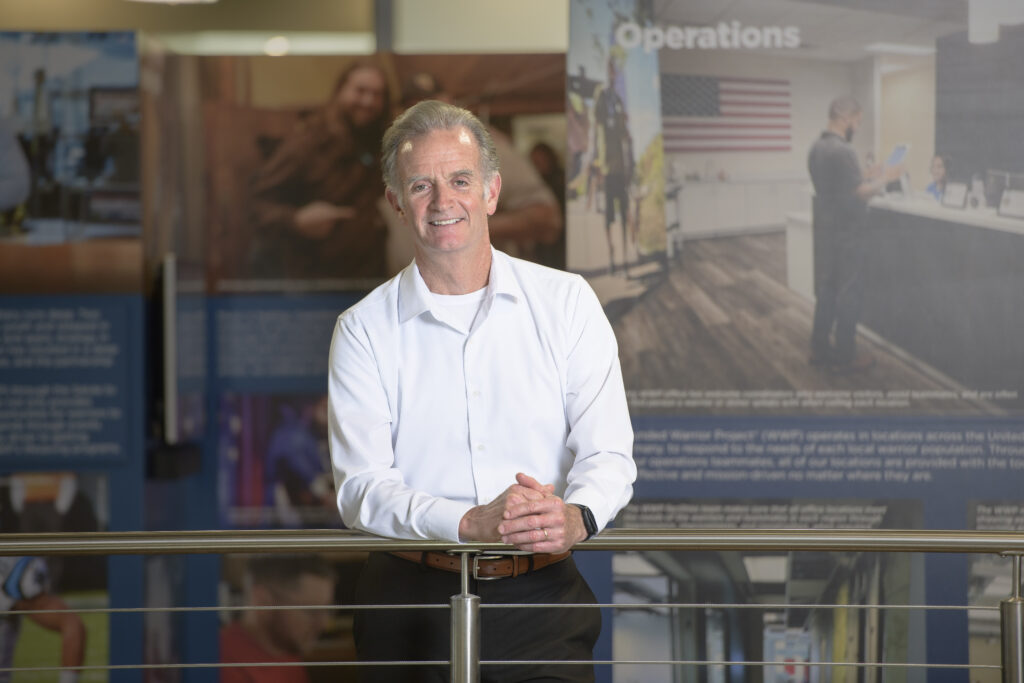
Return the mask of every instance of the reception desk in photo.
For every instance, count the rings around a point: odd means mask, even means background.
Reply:
[[[889,342],[968,387],[983,390],[1024,390],[1024,220],[1000,217],[991,209],[956,209],[944,207],[930,199],[876,198],[870,205],[865,237],[868,246],[865,301],[860,323]],[[786,236],[788,286],[813,301],[813,237],[809,212],[788,214]]]

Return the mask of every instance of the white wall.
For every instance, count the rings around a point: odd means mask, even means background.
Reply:
[[[920,65],[883,75],[881,79],[881,125],[879,133],[879,160],[883,160],[895,144],[910,143],[910,149],[907,166],[914,192],[923,191],[930,181],[930,161],[934,153],[936,106],[935,93],[935,62],[933,57],[922,61]]]
[[[473,0],[394,0],[393,9],[394,22],[393,31],[394,51],[401,53],[473,53],[566,52],[568,47],[569,0],[517,0],[513,2],[497,2]]]
[[[851,83],[850,92],[859,102],[863,111],[861,126],[852,144],[863,162],[869,151],[877,162],[882,153],[879,149],[877,132],[880,128],[880,103],[881,97],[879,67],[878,59],[866,58],[851,65]]]

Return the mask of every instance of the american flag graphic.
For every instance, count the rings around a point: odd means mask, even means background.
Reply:
[[[661,94],[665,153],[747,152],[787,152],[791,150],[791,83],[785,79],[745,78],[661,74]]]

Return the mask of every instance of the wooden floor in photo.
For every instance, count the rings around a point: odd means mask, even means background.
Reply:
[[[813,303],[786,287],[785,233],[770,233],[685,241],[681,255],[671,263],[665,276],[612,321],[619,343],[623,374],[634,413],[766,415],[998,415],[1007,413],[1007,407],[965,395],[967,389],[860,326],[857,340],[858,352],[873,359],[874,365],[865,371],[842,373],[808,363]],[[663,394],[676,397],[658,404],[639,400],[640,395],[656,397]],[[739,392],[741,398],[721,404],[723,392]],[[768,404],[750,402],[764,396],[771,398]],[[698,399],[717,396],[714,406]],[[691,398],[689,407],[677,402]],[[857,398],[857,406],[847,404]]]

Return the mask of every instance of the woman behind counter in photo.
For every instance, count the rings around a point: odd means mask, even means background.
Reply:
[[[931,183],[926,187],[926,192],[937,200],[941,200],[943,194],[945,190],[948,178],[948,173],[949,165],[947,157],[939,155],[935,155],[931,161],[930,172],[933,179]]]

